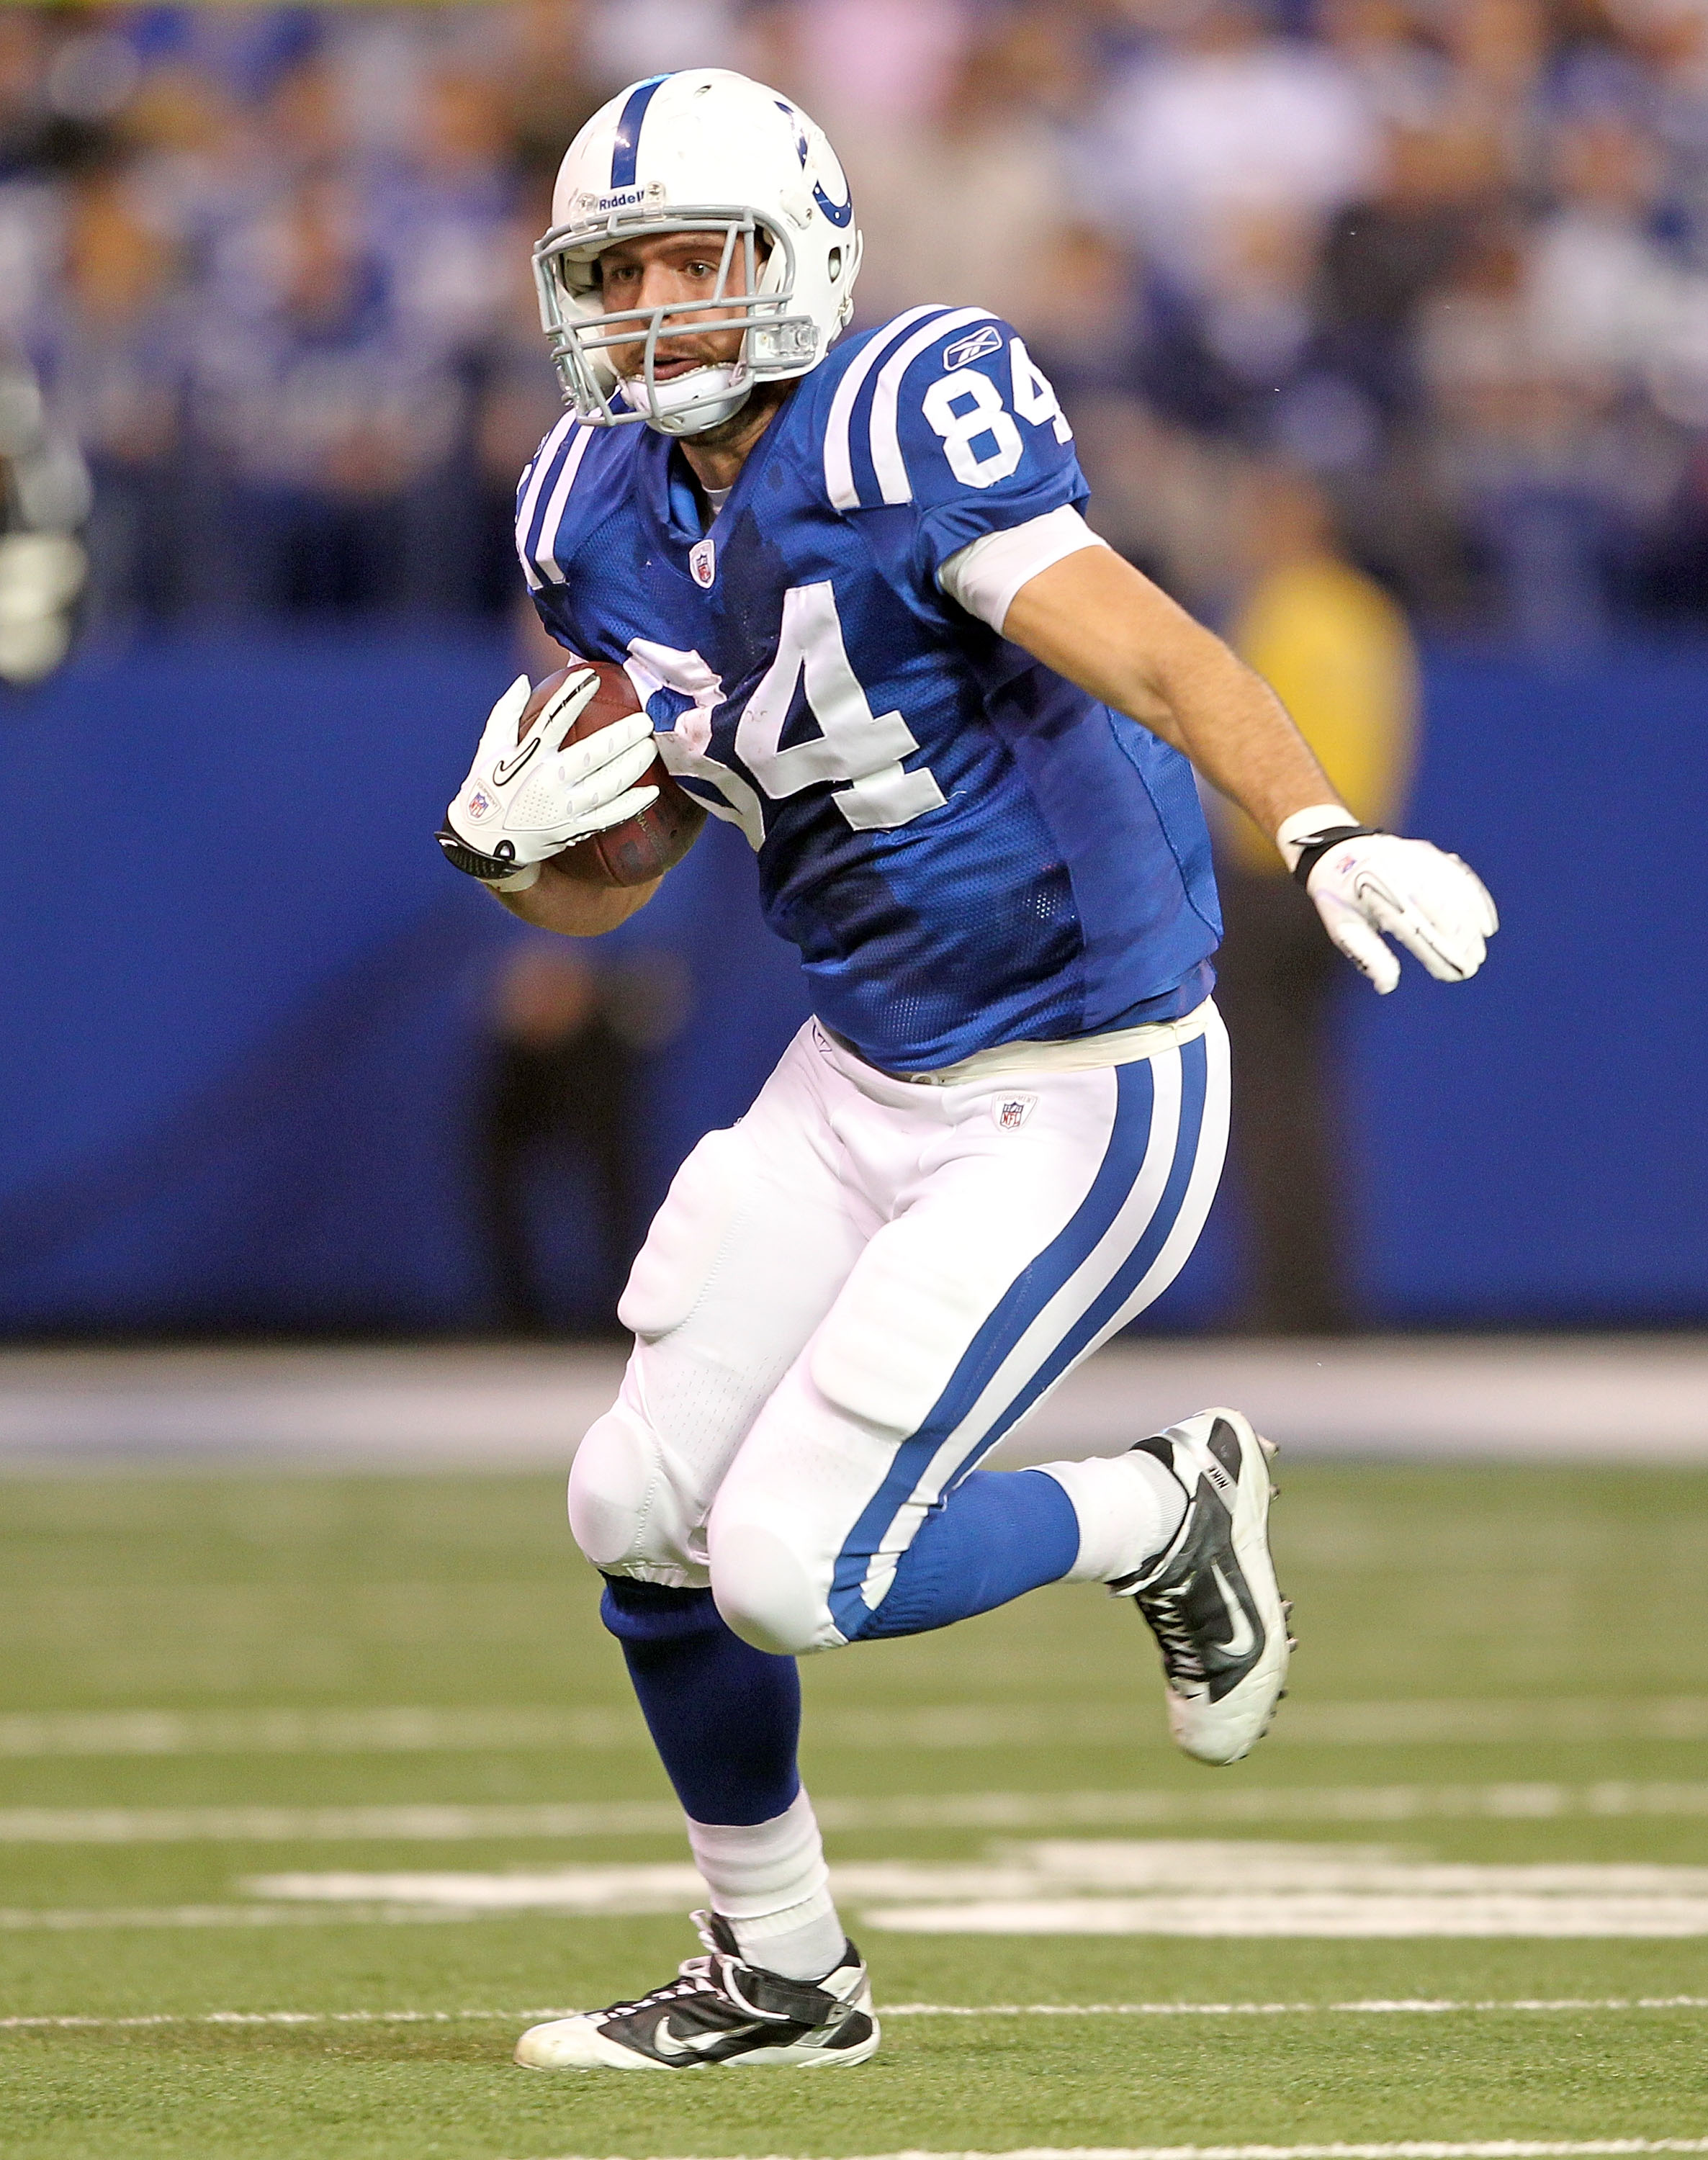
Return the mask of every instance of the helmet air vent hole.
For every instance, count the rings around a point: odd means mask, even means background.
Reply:
[[[843,258],[842,251],[838,247],[830,250],[827,265],[828,276],[833,281],[840,277]]]

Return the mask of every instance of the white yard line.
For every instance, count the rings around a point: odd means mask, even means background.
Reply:
[[[869,1799],[815,1798],[817,1816],[829,1830],[1114,1828],[1168,1824],[1395,1823],[1435,1819],[1542,1820],[1708,1815],[1708,1782],[1621,1781],[1576,1785],[1540,1781],[1479,1784],[1239,1788],[1227,1791],[984,1792]],[[672,1803],[636,1800],[591,1803],[362,1806],[303,1809],[250,1806],[134,1809],[0,1809],[0,1843],[133,1844],[189,1842],[444,1841],[677,1834],[681,1815]]]
[[[945,1862],[853,1861],[833,1868],[832,1885],[859,1928],[931,1934],[1146,1935],[1235,1938],[1708,1938],[1708,1868],[1625,1863],[1441,1864],[1397,1857],[1381,1848],[1154,1838],[1003,1841],[983,1861]],[[471,1916],[532,1911],[585,1917],[671,1913],[697,1903],[705,1893],[693,1867],[677,1862],[477,1870],[298,1872],[243,1877],[235,1887],[257,1899],[402,1910],[433,1907]]]
[[[1664,1901],[1570,1900],[1487,1901],[1242,1899],[1221,1900],[1083,1900],[1009,1906],[898,1907],[863,1909],[858,1924],[886,1932],[1288,1939],[1409,1939],[1425,1938],[1529,1939],[1696,1939],[1708,1935],[1708,1914],[1695,1907],[1683,1911]],[[335,1903],[200,1904],[161,1908],[0,1908],[0,1932],[68,1932],[192,1929],[454,1924],[573,1915],[538,1907],[340,1902]],[[631,1918],[636,1908],[615,1904],[597,1911],[583,1907],[573,1918]],[[662,1915],[664,1906],[649,1903],[644,1909]]]
[[[935,1935],[1309,1939],[1680,1939],[1708,1938],[1708,1899],[1666,1897],[1487,1895],[1459,1897],[1243,1892],[1234,1894],[1048,1898],[870,1907],[859,1911],[858,1925],[865,1929]]]
[[[637,1711],[629,1706],[584,1708],[537,1705],[501,1706],[385,1706],[312,1710],[60,1711],[0,1714],[0,1758],[501,1752],[535,1750],[645,1751],[651,1744]],[[1708,1737],[1708,1695],[1630,1700],[1612,1698],[1293,1703],[1275,1727],[1270,1743],[1344,1747],[1700,1741]],[[937,1751],[1097,1742],[1118,1734],[1126,1745],[1145,1737],[1105,1705],[1015,1703],[818,1711],[810,1721],[810,1737],[817,1746]]]
[[[1646,1998],[1392,1999],[1350,2000],[1323,2003],[1219,2002],[1161,2002],[1074,2005],[1047,2004],[967,2006],[921,2004],[879,2004],[880,2015],[889,2018],[910,2016],[959,2017],[1255,2017],[1311,2015],[1425,2015],[1652,2011],[1708,2008],[1708,1996],[1674,1996]]]
[[[551,1748],[607,1749],[650,1745],[636,1710],[568,1708],[539,1706],[495,1708],[381,1707],[310,1711],[279,1708],[201,1712],[143,1709],[119,1711],[14,1713],[0,1716],[0,1758],[28,1759],[80,1757],[389,1753],[402,1752],[480,1752]],[[1708,1703],[1704,1703],[1704,1730],[1708,1732]]]
[[[397,2025],[541,2020],[574,2015],[574,2012],[553,2007],[514,2010],[294,2012],[216,2012],[206,2013],[152,2013],[122,2016],[79,2015],[0,2017],[0,2030],[111,2030],[189,2027],[237,2028],[304,2027],[352,2024]]]
[[[256,1904],[252,1905],[188,1905],[164,1908],[0,1908],[0,1932],[222,1927],[253,1928],[278,1925],[318,1925],[457,1922],[501,1916],[442,1907],[397,1908],[350,1905],[338,1908]]]
[[[177,1809],[0,1809],[0,1844],[58,1843],[117,1845],[190,1842],[336,1842],[376,1840],[410,1841],[680,1834],[682,1818],[677,1806],[654,1800],[608,1803],[465,1805],[412,1804],[322,1808],[203,1807]]]
[[[1479,1897],[1708,1898],[1708,1867],[1643,1862],[1487,1863],[1417,1860],[1380,1846],[1149,1838],[998,1841],[986,1857],[972,1861],[840,1861],[832,1868],[832,1883],[840,1902],[934,1902],[1141,1894],[1216,1898],[1264,1894]],[[687,1861],[538,1867],[496,1870],[297,1871],[242,1877],[235,1887],[257,1899],[574,1910],[645,1910],[650,1900],[702,1899],[706,1885]]]
[[[879,2004],[880,2017],[974,2018],[1114,2017],[1145,2017],[1347,2015],[1375,2015],[1656,2012],[1708,2009],[1708,1996],[1675,1996],[1648,1998],[1466,2000],[1408,1999],[1310,2002],[1189,2002],[954,2005],[926,2003]],[[251,2028],[371,2024],[380,2025],[444,2024],[470,2022],[517,2022],[574,2016],[574,2010],[557,2006],[511,2009],[293,2011],[0,2017],[0,2030],[136,2029],[177,2027]]]
[[[858,2156],[858,2160],[1577,2160],[1577,2157],[1708,2152],[1708,2138],[1607,2138],[1576,2141],[1495,2140],[1456,2142],[1412,2141],[1373,2143],[1186,2145],[1134,2147],[1015,2148],[987,2152],[915,2151],[881,2155]],[[583,2156],[564,2155],[557,2160],[583,2160]]]

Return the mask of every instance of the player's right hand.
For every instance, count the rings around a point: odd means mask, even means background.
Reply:
[[[636,816],[657,798],[657,787],[636,786],[656,755],[652,723],[645,712],[631,714],[564,748],[565,740],[597,689],[598,676],[589,667],[571,672],[518,741],[517,730],[532,693],[528,678],[521,675],[497,702],[488,717],[470,771],[449,810],[439,842],[455,866],[504,890],[521,890],[537,881],[540,865],[575,843]]]

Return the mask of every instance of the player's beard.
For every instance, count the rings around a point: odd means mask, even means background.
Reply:
[[[684,439],[698,449],[716,451],[733,451],[748,447],[765,429],[793,386],[792,382],[759,382],[737,412],[710,428]]]

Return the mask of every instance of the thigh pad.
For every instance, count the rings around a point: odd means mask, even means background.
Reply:
[[[686,1323],[710,1280],[723,1243],[750,1186],[751,1173],[749,1142],[739,1128],[709,1133],[701,1140],[680,1167],[635,1263],[618,1307],[619,1321],[643,1341],[655,1341]]]
[[[913,1432],[923,1423],[983,1323],[1028,1254],[1013,1250],[1013,1239],[980,1221],[977,1207],[968,1212],[937,1210],[928,1218],[904,1218],[882,1229],[869,1245],[808,1351],[812,1384],[834,1408],[898,1438]]]

